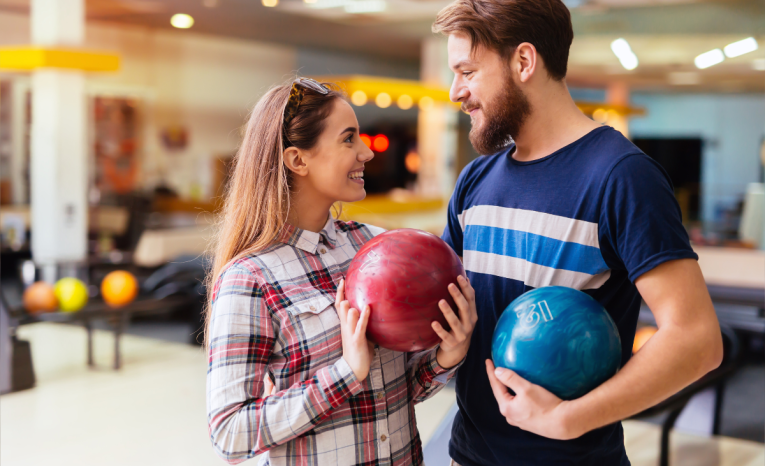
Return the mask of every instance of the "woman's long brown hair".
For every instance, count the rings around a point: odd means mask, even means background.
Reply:
[[[272,243],[285,225],[290,206],[290,174],[283,162],[284,148],[291,147],[307,150],[314,147],[325,126],[324,122],[331,112],[334,101],[345,97],[332,84],[324,83],[331,90],[326,96],[306,89],[295,116],[287,126],[283,125],[284,113],[292,87],[291,83],[272,88],[262,97],[252,111],[246,125],[242,142],[233,161],[232,175],[225,191],[223,206],[217,222],[216,231],[211,243],[213,266],[206,279],[207,299],[205,310],[205,344],[209,346],[209,327],[214,285],[228,264],[244,256],[262,251]]]

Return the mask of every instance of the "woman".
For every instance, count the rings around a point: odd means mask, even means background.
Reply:
[[[315,81],[302,78],[270,90],[255,107],[248,122],[226,198],[211,277],[210,307],[206,332],[209,358],[208,381],[208,420],[211,439],[219,456],[233,464],[263,453],[260,465],[359,465],[364,464],[421,465],[422,449],[415,422],[414,404],[434,395],[451,377],[467,351],[476,317],[473,290],[463,277],[448,287],[459,308],[457,316],[444,300],[440,304],[450,326],[449,333],[436,322],[432,327],[443,341],[436,348],[415,354],[399,353],[376,347],[364,337],[370,309],[353,310],[343,296],[343,277],[356,251],[382,229],[366,225],[333,219],[328,211],[338,201],[354,202],[365,198],[363,169],[374,154],[362,143],[354,111],[339,92]],[[265,388],[265,378],[273,380],[273,390]]]

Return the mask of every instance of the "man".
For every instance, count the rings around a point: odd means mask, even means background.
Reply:
[[[614,129],[593,122],[576,108],[564,80],[573,32],[569,12],[560,0],[457,0],[439,13],[432,31],[448,35],[448,59],[455,76],[451,89],[451,100],[459,102],[472,119],[471,142],[480,154],[494,154],[474,160],[461,174],[450,203],[448,221],[443,237],[461,257],[477,296],[478,319],[468,355],[456,378],[459,413],[455,419],[449,451],[456,465],[628,465],[620,421],[672,395],[721,363],[722,341],[716,315],[681,220],[681,214],[665,171]],[[578,400],[564,401],[508,370],[494,369],[490,359],[491,339],[496,322],[507,305],[526,290],[553,284],[583,290],[602,304],[617,324],[622,343],[622,369],[611,379]],[[653,313],[659,329],[653,338],[630,360],[641,296]]]

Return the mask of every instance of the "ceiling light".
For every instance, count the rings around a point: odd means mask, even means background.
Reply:
[[[725,58],[722,50],[718,49],[715,49],[710,51],[703,53],[699,55],[695,58],[694,62],[697,68],[701,69],[705,69],[720,63],[724,61]]]
[[[386,2],[383,0],[357,0],[348,2],[345,6],[345,11],[348,13],[368,13],[381,12],[386,9]]]
[[[274,7],[278,5],[278,0],[262,0],[262,2],[263,6],[268,7]]]
[[[727,57],[731,58],[735,57],[754,51],[758,49],[758,44],[754,37],[750,37],[745,39],[729,44],[724,48],[724,52]]]
[[[172,16],[170,22],[173,27],[184,29],[187,29],[192,27],[194,23],[194,19],[189,15],[180,13]]]
[[[397,104],[400,109],[406,110],[411,108],[413,104],[413,98],[406,94],[402,94],[397,100]]]
[[[673,72],[668,74],[668,80],[670,84],[677,85],[695,85],[700,83],[701,81],[699,73],[695,72]]]
[[[765,71],[765,59],[756,59],[752,61],[752,67],[754,70],[761,71]]]
[[[381,108],[386,108],[390,106],[392,102],[392,99],[390,95],[386,93],[381,93],[376,96],[375,101],[376,105]]]
[[[316,0],[304,0],[304,3],[309,4],[314,4],[318,1]]]
[[[627,41],[622,38],[614,40],[611,44],[611,48],[623,67],[628,70],[634,70],[638,65],[638,58],[631,49]]]
[[[605,123],[608,119],[608,114],[606,110],[601,108],[599,108],[594,111],[592,115],[592,119],[596,121],[601,123]]]
[[[351,101],[354,105],[358,106],[362,106],[366,104],[367,102],[367,97],[366,93],[360,90],[356,90],[351,96]]]
[[[314,2],[307,2],[310,8],[319,9],[326,9],[333,8],[342,7],[348,4],[351,0],[314,0]]]

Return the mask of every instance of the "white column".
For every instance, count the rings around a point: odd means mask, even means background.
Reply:
[[[32,74],[31,192],[32,252],[35,262],[43,268],[45,281],[53,281],[56,277],[56,269],[59,264],[81,262],[87,256],[87,169],[86,114],[83,72],[74,70],[40,69]],[[78,46],[83,42],[84,28],[84,0],[31,0],[32,43],[47,46]]]
[[[418,120],[418,149],[421,159],[421,163],[417,183],[417,190],[421,195],[443,197],[446,201],[451,196],[457,176],[456,170],[458,109],[446,103],[436,103],[430,108],[420,110]],[[421,63],[421,80],[426,84],[448,88],[451,84],[452,74],[448,67],[446,40],[441,37],[432,37],[424,40],[422,44]]]

